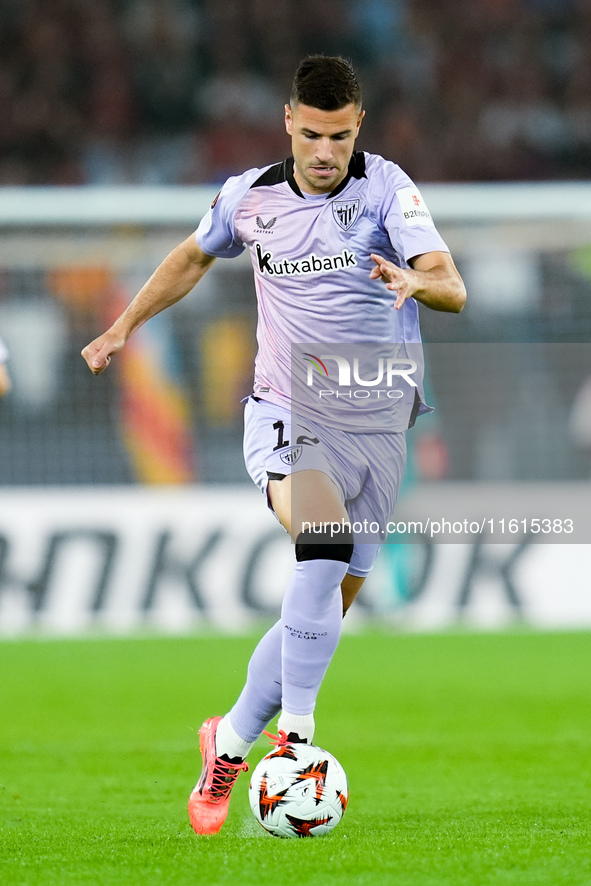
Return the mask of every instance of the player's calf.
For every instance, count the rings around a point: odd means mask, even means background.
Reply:
[[[280,726],[286,733],[295,732],[310,742],[313,734],[313,713],[319,689],[331,659],[340,639],[342,619],[342,602],[341,585],[353,552],[352,532],[346,531],[337,539],[328,532],[323,535],[302,533],[296,539],[296,566],[284,598],[282,609],[282,712]],[[304,719],[309,717],[311,722],[308,727]],[[295,724],[304,723],[302,728]]]

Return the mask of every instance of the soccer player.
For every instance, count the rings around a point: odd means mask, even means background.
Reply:
[[[371,569],[394,506],[405,463],[405,431],[426,407],[420,379],[418,302],[438,311],[460,312],[466,299],[464,285],[415,185],[401,169],[382,157],[354,150],[364,115],[359,84],[350,62],[338,57],[312,56],[300,63],[285,112],[286,131],[291,137],[291,158],[272,166],[250,170],[228,180],[194,234],[171,251],[113,326],[81,352],[93,373],[101,373],[137,328],[191,291],[218,257],[234,257],[250,249],[258,304],[257,350],[253,396],[246,403],[244,452],[247,469],[295,544],[295,569],[284,595],[280,619],[259,642],[250,661],[244,690],[229,713],[207,719],[199,731],[204,770],[189,800],[190,821],[197,834],[216,834],[226,818],[231,790],[256,739],[279,711],[279,740],[312,743],[317,693],[340,637],[342,619]],[[364,413],[352,412],[359,402],[334,395],[329,406],[299,403],[292,390],[293,347],[308,342],[302,357],[330,378],[346,358],[331,350],[331,373],[322,343],[375,345],[381,355],[386,342],[406,357],[407,374],[394,398],[366,399]],[[350,521],[368,518],[381,528],[368,536],[356,536]]]
[[[9,392],[11,388],[11,381],[6,362],[8,358],[8,351],[2,339],[0,339],[0,398]]]

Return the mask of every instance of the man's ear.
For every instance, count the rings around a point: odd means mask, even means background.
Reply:
[[[293,120],[291,107],[288,103],[285,106],[285,127],[288,134],[291,135],[292,133]]]

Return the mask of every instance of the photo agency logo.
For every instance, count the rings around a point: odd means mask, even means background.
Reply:
[[[303,357],[306,363],[306,385],[310,388],[315,388],[314,394],[320,399],[380,399],[397,400],[405,397],[405,391],[398,386],[403,382],[412,388],[417,388],[417,383],[412,377],[417,369],[417,362],[408,357],[391,356],[368,359],[368,355],[348,357],[338,354],[322,354],[318,356],[304,351]],[[316,380],[320,386],[316,389]]]

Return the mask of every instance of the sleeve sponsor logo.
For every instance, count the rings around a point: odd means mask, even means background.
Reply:
[[[261,274],[266,274],[270,276],[296,276],[318,274],[325,274],[357,266],[356,254],[345,248],[341,253],[331,256],[318,256],[314,253],[299,259],[282,259],[276,260],[270,251],[264,251],[259,243],[255,243],[255,251],[258,268]]]
[[[433,226],[433,221],[430,213],[418,189],[414,187],[407,187],[399,190],[397,195],[401,211],[407,226]]]

